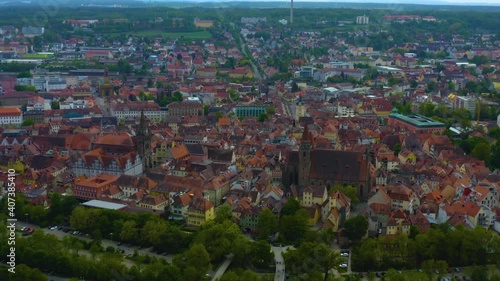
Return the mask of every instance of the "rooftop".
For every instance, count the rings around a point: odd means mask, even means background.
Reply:
[[[393,110],[389,115],[390,118],[394,118],[418,127],[445,127],[445,124],[434,120],[430,118],[417,114],[404,115],[399,113],[396,109],[393,109]]]
[[[108,202],[100,200],[91,200],[81,204],[84,205],[82,206],[97,208],[112,210],[119,210],[123,209],[127,207],[127,205]]]

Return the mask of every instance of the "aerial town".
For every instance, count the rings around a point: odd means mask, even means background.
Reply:
[[[20,24],[13,15],[0,22],[0,192],[1,280],[116,280],[229,281],[276,280],[500,280],[500,33],[500,10],[476,11],[462,18],[451,12],[412,10],[398,13],[372,9],[338,9],[323,15],[321,10],[293,8],[289,9],[214,11],[140,7],[132,17],[122,5],[62,9],[43,26]],[[489,18],[480,23],[473,21],[477,17]]]

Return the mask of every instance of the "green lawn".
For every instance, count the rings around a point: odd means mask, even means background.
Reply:
[[[156,30],[150,30],[146,31],[141,31],[126,33],[137,36],[149,37],[153,37],[160,36],[166,38],[181,38],[181,37],[189,39],[206,39],[211,38],[211,34],[207,31],[205,30],[201,31],[187,32],[165,32]]]

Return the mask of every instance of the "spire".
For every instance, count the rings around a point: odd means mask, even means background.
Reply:
[[[302,134],[302,139],[301,139],[303,143],[305,141],[310,142],[310,133],[308,128],[308,124],[306,122],[304,129],[303,136]]]

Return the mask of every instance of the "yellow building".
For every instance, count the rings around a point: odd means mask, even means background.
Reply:
[[[416,155],[408,149],[406,148],[405,148],[399,152],[398,156],[400,163],[405,164],[409,163],[411,164],[415,164],[417,159]]]
[[[0,170],[6,172],[10,169],[14,169],[16,172],[17,173],[24,173],[25,171],[25,165],[18,159],[4,159],[0,160]]]
[[[194,21],[195,26],[199,28],[208,28],[213,27],[214,23],[212,20],[202,20],[198,18],[195,18]]]
[[[321,217],[321,206],[317,204],[313,205],[313,206],[305,208],[308,213],[308,225],[310,226],[314,226],[320,221]]]
[[[208,199],[204,198],[197,197],[192,200],[188,208],[187,217],[187,222],[188,226],[193,226],[198,227],[202,225],[206,222],[215,219],[215,209],[213,204]]]
[[[320,205],[320,206],[327,200],[328,196],[327,190],[326,186],[322,185],[311,185],[303,190],[302,195],[301,205],[304,207],[310,207],[316,204]]]
[[[400,209],[394,211],[391,215],[388,220],[387,227],[386,235],[409,235],[410,233],[410,227],[411,225],[409,219],[405,213]]]

